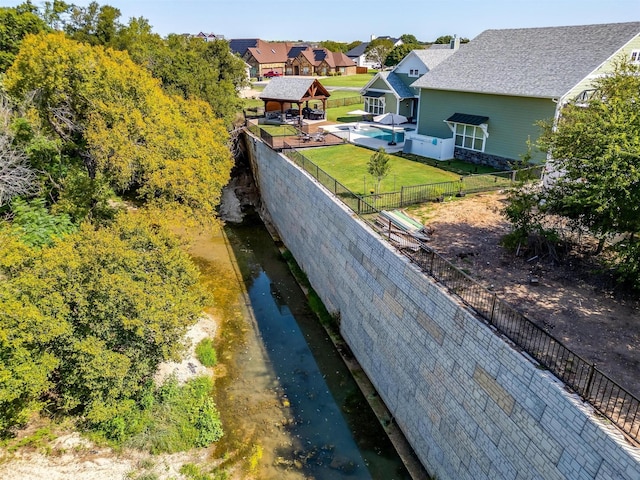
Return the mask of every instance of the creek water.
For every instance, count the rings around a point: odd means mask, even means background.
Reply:
[[[297,284],[280,252],[257,215],[247,215],[241,224],[230,224],[217,234],[202,235],[193,242],[192,253],[214,298],[212,313],[221,320],[217,344],[220,363],[216,375],[216,402],[221,413],[225,432],[216,454],[225,452],[229,463],[242,459],[252,477],[263,479],[407,479],[411,478],[328,335],[308,306],[306,296]]]

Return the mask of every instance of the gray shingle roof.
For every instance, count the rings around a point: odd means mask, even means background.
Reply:
[[[269,82],[259,96],[258,98],[267,99],[293,101],[297,101],[303,98],[316,79],[312,77],[274,77]]]
[[[500,30],[488,30],[482,33],[463,48],[412,84],[413,87],[534,97],[559,98],[585,78],[627,43],[640,33],[640,22],[611,24]]]
[[[357,57],[361,56],[364,52],[369,43],[370,42],[363,42],[350,50],[345,54],[349,57]]]
[[[407,86],[397,74],[393,72],[379,72],[379,76],[384,79],[395,91],[400,98],[412,98],[416,96],[413,90]]]
[[[434,49],[431,48],[427,49],[418,49],[413,51],[416,55],[426,66],[430,70],[431,70],[455,53],[457,50],[449,48],[445,49]]]

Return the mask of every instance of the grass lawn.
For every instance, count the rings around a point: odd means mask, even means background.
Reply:
[[[342,145],[329,147],[304,150],[303,154],[322,169],[355,193],[368,194],[375,186],[375,178],[367,173],[367,163],[375,151],[353,145]],[[388,176],[380,183],[380,192],[386,192],[397,191],[402,186],[436,183],[459,180],[459,175],[417,162],[399,157],[394,155],[390,155],[390,163],[391,167]]]
[[[263,124],[259,127],[268,133],[273,136],[288,136],[295,135],[299,132],[293,126],[289,125],[275,125]]]
[[[366,74],[362,74],[339,76],[329,77],[321,79],[320,81],[322,85],[332,87],[363,87],[374,77],[377,72],[370,72]]]
[[[327,120],[337,122],[356,122],[361,120],[363,118],[360,116],[351,116],[347,114],[347,112],[356,110],[360,110],[364,109],[364,103],[357,104],[351,105],[332,108],[327,109]]]
[[[330,94],[329,100],[345,98],[360,97],[360,92],[358,91],[344,90],[333,90],[329,92]]]

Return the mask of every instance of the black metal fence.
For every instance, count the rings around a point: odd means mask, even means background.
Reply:
[[[326,100],[326,108],[333,108],[363,103],[364,101],[362,96],[355,96],[353,97],[347,97],[343,98],[331,99],[330,98]]]
[[[434,251],[422,244],[416,249],[412,240],[410,249],[399,245],[400,250],[425,272],[447,287],[449,291],[457,296],[515,344],[551,372],[613,423],[636,443],[640,442],[640,400],[600,370],[593,364],[572,351],[562,343],[505,302],[454,266]]]
[[[591,363],[569,349],[560,341],[538,326],[524,315],[467,275],[423,243],[412,238],[382,233],[380,227],[371,221],[367,222],[384,237],[393,242],[400,251],[425,272],[442,284],[518,347],[551,372],[613,423],[633,441],[640,445],[640,400],[626,389],[610,378]],[[354,211],[359,214],[371,214],[379,211],[376,198],[356,195],[296,150],[287,150],[285,155],[310,174]],[[458,182],[448,182],[427,186],[423,190],[432,193],[445,189],[448,194],[456,192],[456,188],[465,180]],[[512,183],[518,176],[518,172],[510,172],[502,177]],[[482,181],[475,188],[485,188]]]

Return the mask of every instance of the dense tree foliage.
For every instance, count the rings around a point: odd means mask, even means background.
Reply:
[[[227,146],[228,132],[245,69],[224,42],[207,43],[176,36],[164,39],[153,33],[146,19],[132,19],[127,26],[118,23],[119,10],[94,3],[82,8],[56,0],[38,10],[28,2],[15,9],[0,9],[0,39],[6,73],[1,77],[0,140],[0,359],[0,436],[26,422],[32,412],[70,414],[113,441],[131,440],[135,445],[162,452],[207,445],[222,435],[220,420],[211,398],[212,383],[204,378],[181,386],[173,382],[159,388],[152,383],[159,362],[178,358],[186,329],[200,316],[205,300],[196,267],[174,236],[162,226],[177,209],[189,219],[212,221],[233,160]],[[116,194],[135,201],[135,208]]]
[[[214,116],[223,119],[229,125],[242,105],[236,92],[246,84],[245,63],[232,53],[227,42],[223,40],[205,42],[198,38],[191,38],[180,35],[170,35],[162,45],[154,41],[146,50],[146,57],[140,57],[141,64],[146,65],[154,76],[160,79],[166,91],[172,94],[181,96],[186,99],[199,98],[209,103],[212,107]],[[141,50],[142,46],[136,46],[135,50]]]
[[[164,94],[158,81],[130,60],[126,53],[74,42],[60,33],[32,36],[26,40],[12,67],[7,73],[5,84],[8,92],[19,99],[32,95],[41,118],[82,162],[90,179],[96,179],[101,173],[115,189],[122,191],[133,190],[143,199],[177,201],[191,209],[213,215],[223,187],[228,180],[231,163],[230,154],[224,143],[228,135],[222,124],[216,121],[208,104],[198,100],[184,100]]]
[[[569,219],[575,228],[588,230],[600,239],[599,253],[607,239],[614,240],[617,253],[617,267],[621,274],[634,282],[640,287],[640,247],[638,236],[640,229],[640,95],[640,66],[621,62],[616,65],[613,73],[597,78],[591,97],[571,101],[563,107],[556,123],[546,122],[542,124],[544,130],[538,144],[553,159],[550,165],[559,176],[549,182],[549,186],[538,194],[538,204],[544,204],[544,212],[557,214]]]
[[[70,38],[93,45],[110,45],[114,40],[120,27],[118,20],[121,14],[119,9],[106,5],[101,6],[96,2],[91,2],[88,6],[84,7],[73,5],[68,5],[68,18],[64,25],[64,29]]]
[[[37,15],[35,9],[31,8],[27,4],[17,8],[0,7],[0,72],[4,72],[12,64],[16,54],[18,53],[22,39],[29,34],[34,34],[46,30],[47,26],[43,20]]]
[[[370,61],[374,62],[380,65],[384,65],[387,55],[390,53],[394,46],[392,41],[386,38],[377,38],[370,42],[367,46],[365,50],[366,58]]]
[[[327,49],[332,52],[341,52],[346,53],[350,49],[348,44],[344,42],[340,42],[328,40],[319,42],[319,46]]]
[[[405,34],[401,35],[400,40],[402,40],[403,44],[414,45],[419,45],[420,43],[417,39],[413,34]]]
[[[38,249],[28,248],[13,240],[3,250],[0,265],[12,265],[5,270],[6,279],[0,283],[0,296],[6,304],[20,305],[20,308],[2,308],[0,316],[5,334],[2,358],[15,359],[3,363],[2,368],[19,371],[25,341],[20,339],[33,334],[34,322],[39,325],[38,340],[29,356],[36,356],[49,367],[48,382],[37,376],[36,387],[26,381],[21,391],[4,392],[12,384],[2,385],[0,398],[28,397],[34,403],[47,392],[50,406],[63,411],[84,414],[91,422],[102,422],[117,414],[126,399],[136,399],[152,376],[160,361],[177,357],[185,330],[201,313],[203,297],[198,285],[197,269],[180,249],[174,237],[139,215],[120,214],[108,227],[97,228],[88,224],[49,247]],[[24,401],[25,409],[32,402]]]
[[[347,44],[346,48],[348,49],[345,51],[348,51],[352,49],[357,47],[363,43],[362,41],[354,41],[352,42]]]
[[[403,59],[413,50],[421,48],[421,46],[414,44],[403,44],[396,46],[390,51],[385,60],[385,66],[391,67],[396,65]]]

